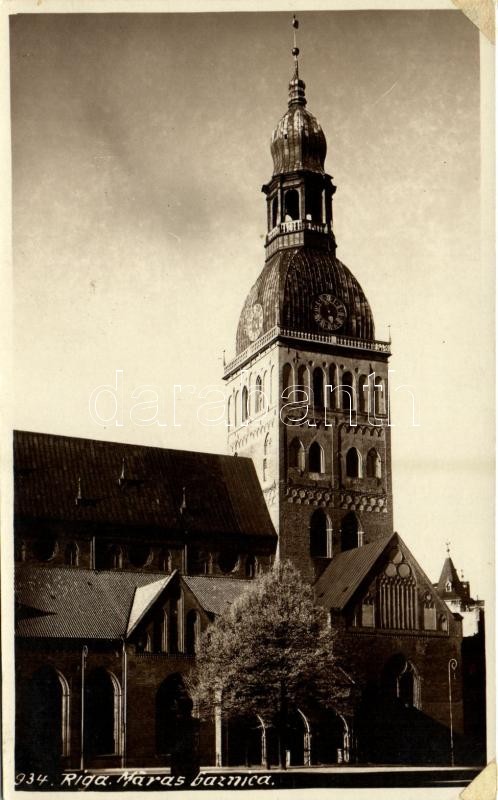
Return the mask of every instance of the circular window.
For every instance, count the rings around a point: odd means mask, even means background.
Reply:
[[[56,537],[50,536],[36,542],[34,546],[35,557],[43,561],[49,561],[56,555],[58,548]]]
[[[395,564],[399,564],[402,560],[403,558],[401,550],[398,548],[394,548],[389,554],[389,560]]]
[[[232,572],[236,569],[238,562],[238,557],[235,553],[224,552],[219,555],[218,562],[221,571],[225,574]]]
[[[398,573],[400,577],[405,578],[409,577],[411,573],[411,571],[410,567],[407,563],[403,563],[399,565],[398,569]]]
[[[129,551],[129,560],[132,565],[136,567],[142,567],[150,563],[151,557],[151,550],[149,546],[145,544],[138,543],[130,546]]]
[[[386,568],[385,570],[385,574],[389,577],[394,577],[396,574],[396,568],[393,563],[389,563]]]

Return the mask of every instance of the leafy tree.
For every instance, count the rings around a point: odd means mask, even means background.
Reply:
[[[275,726],[278,734],[280,766],[285,768],[286,732],[289,712],[299,706],[308,704],[311,698],[324,706],[344,709],[351,687],[338,664],[333,651],[335,633],[329,625],[325,611],[315,605],[311,586],[304,582],[298,570],[289,562],[280,562],[273,570],[254,581],[242,595],[227,608],[203,634],[199,645],[193,679],[201,716],[211,716],[218,706],[225,718],[248,714],[257,714]]]

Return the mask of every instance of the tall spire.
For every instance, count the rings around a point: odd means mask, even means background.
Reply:
[[[297,78],[299,77],[299,67],[298,63],[299,49],[297,46],[297,36],[296,32],[299,27],[299,22],[295,15],[293,15],[292,25],[293,27],[293,43],[292,54],[294,58],[295,68],[294,77]]]
[[[299,22],[294,14],[292,22],[293,32],[293,44],[292,53],[294,60],[294,73],[289,85],[289,97],[288,104],[290,108],[293,105],[300,105],[305,106],[307,102],[305,96],[305,83],[299,79],[299,67],[298,58],[300,50],[297,46],[297,37],[296,32],[299,27]]]

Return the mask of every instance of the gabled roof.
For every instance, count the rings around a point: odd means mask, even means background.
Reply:
[[[252,581],[226,577],[182,576],[176,571],[169,575],[128,571],[98,571],[68,567],[52,567],[21,564],[16,566],[16,583],[15,592],[17,611],[16,634],[21,637],[41,638],[106,639],[114,640],[130,636],[140,622],[177,574],[196,598],[200,607],[210,614],[219,614],[251,585]]]
[[[390,534],[361,547],[342,552],[335,556],[314,585],[316,601],[322,606],[329,609],[343,609],[379,557],[393,540],[396,534]]]
[[[238,535],[276,537],[252,460],[247,458],[92,440],[58,435],[16,431],[14,435],[15,511],[17,516],[48,520],[77,521],[124,526],[122,530],[133,526],[177,533],[187,530],[190,535]],[[81,501],[76,503],[79,479],[81,488]]]
[[[236,579],[228,577],[194,576],[183,576],[184,582],[191,590],[198,600],[200,605],[207,612],[216,615],[221,614],[225,608],[235,600],[253,584],[252,580]]]
[[[132,633],[147,612],[154,604],[157,599],[177,571],[176,570],[171,575],[144,586],[136,586],[126,632],[127,638]]]

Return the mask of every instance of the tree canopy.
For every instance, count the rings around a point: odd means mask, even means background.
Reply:
[[[329,708],[343,706],[350,692],[351,683],[340,668],[334,654],[334,632],[331,628],[325,611],[315,605],[311,586],[304,582],[298,570],[289,562],[280,562],[270,572],[253,581],[245,592],[225,610],[203,634],[198,648],[196,669],[193,677],[200,713],[204,716],[212,714],[219,705],[225,718],[245,714],[258,714],[282,733],[289,709],[310,705],[310,701]]]

